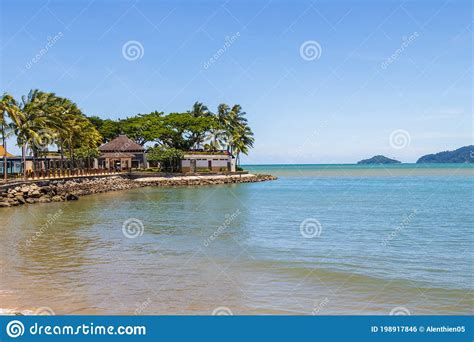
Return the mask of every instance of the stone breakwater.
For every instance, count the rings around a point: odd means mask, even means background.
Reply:
[[[267,181],[276,179],[276,177],[269,175],[258,175],[247,174],[243,175],[235,175],[225,176],[221,175],[199,176],[148,177],[133,180],[120,176],[89,178],[79,178],[64,180],[53,180],[7,186],[0,188],[0,208],[16,206],[27,204],[57,202],[78,200],[80,196],[106,192],[130,189],[149,186],[187,186],[210,185],[237,183],[245,183]]]

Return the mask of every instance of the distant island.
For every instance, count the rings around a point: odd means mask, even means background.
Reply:
[[[445,151],[433,154],[425,155],[418,159],[416,163],[474,163],[474,145],[465,146],[460,148],[453,151]]]
[[[357,163],[358,164],[394,164],[401,163],[400,161],[386,157],[382,155],[377,155],[371,158],[362,160]]]

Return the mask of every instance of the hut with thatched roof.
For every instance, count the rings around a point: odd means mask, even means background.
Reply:
[[[127,170],[131,168],[145,168],[147,164],[145,152],[145,148],[129,138],[125,135],[119,135],[119,136],[107,143],[106,143],[99,147],[100,155],[98,160],[99,164],[99,167],[108,169],[119,170]]]

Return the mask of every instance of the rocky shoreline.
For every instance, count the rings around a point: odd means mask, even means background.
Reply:
[[[261,175],[245,174],[243,175],[225,175],[191,176],[153,177],[133,179],[122,176],[79,178],[60,180],[51,180],[3,186],[0,190],[0,208],[3,208],[28,204],[70,201],[78,200],[80,196],[84,196],[99,193],[137,188],[151,186],[169,187],[178,186],[192,186],[258,182],[276,180],[276,176],[266,175]]]

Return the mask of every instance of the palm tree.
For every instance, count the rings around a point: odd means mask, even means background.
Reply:
[[[209,110],[207,106],[204,105],[204,104],[197,101],[193,104],[193,107],[191,111],[188,111],[188,113],[192,114],[193,117],[201,117],[212,116],[212,114]]]
[[[246,113],[242,111],[242,107],[239,105],[234,105],[231,109],[226,111],[223,117],[223,126],[226,132],[227,149],[233,155],[237,148],[240,152],[243,148],[252,146],[244,145],[237,139],[251,136],[252,138],[253,134],[248,125],[247,120],[245,117]]]
[[[232,137],[233,151],[236,155],[237,165],[241,164],[240,163],[240,154],[242,153],[246,155],[248,154],[250,148],[252,148],[255,140],[253,134],[253,133],[248,125],[238,125],[234,131]]]
[[[196,101],[193,105],[192,109],[187,113],[192,115],[192,117],[199,120],[201,118],[209,118],[213,117],[213,114],[209,111],[208,107],[203,104],[203,103]],[[190,138],[190,140],[194,142],[194,148],[201,146],[204,142],[206,137],[206,132],[193,132]]]
[[[10,116],[12,129],[16,136],[18,146],[21,147],[22,153],[23,176],[26,180],[26,160],[27,150],[31,148],[35,161],[39,151],[44,148],[43,141],[50,141],[53,128],[60,124],[50,113],[51,108],[55,95],[50,93],[45,93],[38,90],[31,90],[27,96],[23,96],[18,110]]]
[[[222,147],[227,145],[228,140],[228,136],[227,132],[229,127],[229,111],[230,109],[228,105],[224,104],[220,104],[218,107],[217,118],[217,126],[211,131],[212,139],[214,145],[218,145]]]
[[[7,131],[8,127],[5,114],[8,114],[9,117],[15,116],[19,109],[15,100],[11,95],[4,94],[0,100],[0,128],[2,136],[2,145],[4,149],[3,160],[3,176],[5,183],[7,180],[7,167],[8,163],[7,156],[6,143]]]

